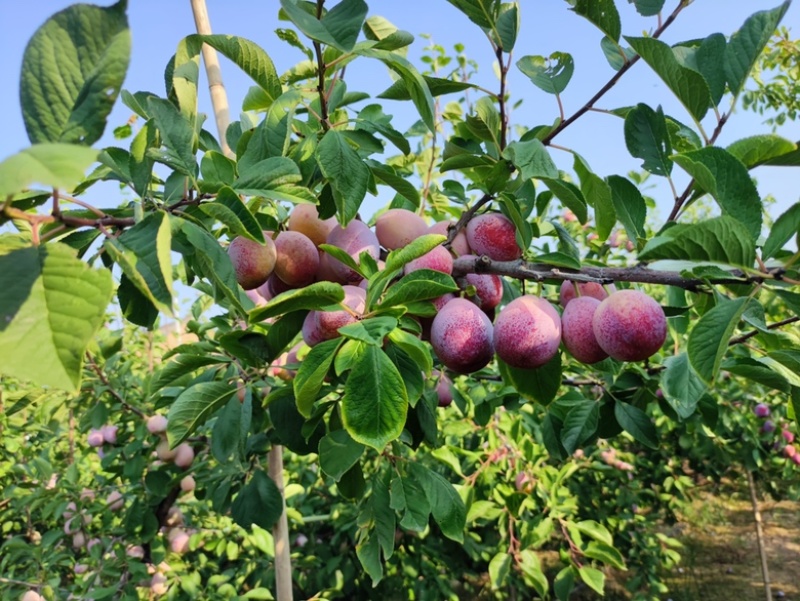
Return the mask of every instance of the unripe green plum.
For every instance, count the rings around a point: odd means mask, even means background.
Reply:
[[[336,224],[336,220],[332,217],[324,220],[319,217],[316,205],[308,204],[299,204],[294,207],[289,217],[288,224],[288,230],[301,233],[308,237],[316,247],[326,242],[328,235]]]
[[[274,270],[274,274],[279,280],[292,287],[303,287],[313,282],[319,267],[319,253],[312,240],[302,233],[290,231],[279,232],[275,240],[275,244],[277,256]]]
[[[337,224],[328,236],[327,243],[343,250],[347,253],[358,263],[360,253],[365,252],[377,261],[380,254],[380,245],[377,238],[367,225],[360,221],[354,219],[344,228]],[[340,280],[349,284],[358,284],[363,277],[359,274],[331,256],[330,268]]]
[[[493,260],[502,261],[508,261],[517,259],[521,257],[522,251],[519,247],[516,240],[516,227],[508,218],[499,213],[486,213],[472,218],[466,226],[466,237],[469,246],[475,254],[487,256]]]
[[[578,289],[581,297],[586,296],[595,298],[601,301],[609,296],[609,291],[613,293],[617,290],[613,284],[608,285],[608,291],[602,284],[594,282],[582,282],[578,284]],[[559,301],[563,309],[566,308],[567,304],[573,299],[577,297],[574,283],[565,279],[561,285],[559,295]]]
[[[524,369],[532,369],[545,364],[556,355],[561,339],[561,321],[558,313],[552,304],[542,298],[530,295],[525,295],[513,300],[501,310],[495,321],[494,334],[494,344],[498,357],[511,366]]]
[[[466,236],[465,230],[461,229],[454,238],[451,244],[451,252],[457,257],[469,255],[471,252]],[[432,224],[427,231],[428,234],[437,234],[449,236],[449,226],[455,224],[455,221],[450,220],[446,220]]]
[[[376,219],[375,226],[375,233],[381,246],[389,250],[393,250],[401,248],[428,232],[428,227],[423,218],[410,210],[399,208],[387,210]]]
[[[275,266],[277,254],[273,240],[267,235],[263,245],[255,241],[240,236],[234,239],[228,247],[228,254],[233,265],[237,281],[244,290],[252,290],[264,283],[272,272]]]
[[[622,361],[638,361],[646,359],[656,353],[665,342],[667,333],[667,321],[662,307],[653,299],[643,292],[636,290],[621,290],[610,295],[597,306],[593,319],[593,330],[599,346],[613,358]]]
[[[404,266],[404,273],[408,274],[414,271],[424,269],[428,269],[441,272],[450,275],[453,269],[453,258],[449,251],[442,246],[435,246],[432,250],[418,258],[411,261]]]
[[[436,355],[447,368],[459,373],[470,373],[485,367],[491,360],[494,353],[492,338],[493,326],[487,316],[473,303],[465,299],[456,298],[446,303],[435,317],[431,326],[431,344]]]
[[[601,301],[591,296],[582,296],[572,300],[565,308],[561,317],[562,329],[562,340],[566,348],[577,360],[587,364],[596,363],[608,357],[607,353],[601,348],[596,339],[593,328],[593,320],[594,314]]]

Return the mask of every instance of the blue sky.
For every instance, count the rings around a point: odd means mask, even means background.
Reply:
[[[567,115],[573,113],[614,74],[598,48],[603,35],[588,22],[569,11],[565,0],[521,0],[522,26],[514,56],[547,55],[555,51],[571,52],[575,60],[575,75],[562,97]],[[148,90],[163,95],[163,68],[182,37],[195,31],[188,0],[130,0],[129,17],[133,40],[132,60],[124,87],[130,91]],[[497,89],[491,49],[482,33],[444,0],[368,0],[371,12],[418,36],[409,53],[413,61],[429,42],[418,35],[429,34],[435,42],[451,50],[456,41],[465,44],[467,56],[481,64],[476,82],[490,89]],[[0,80],[5,83],[5,93],[0,96],[0,108],[5,116],[0,141],[0,160],[28,145],[18,101],[19,70],[26,42],[48,16],[72,3],[66,0],[36,0],[32,2],[0,2],[0,22],[4,25],[0,42]],[[251,39],[265,48],[281,73],[304,58],[300,52],[277,40],[272,31],[288,24],[277,20],[278,0],[207,0],[213,32],[235,34]],[[590,112],[556,139],[557,144],[579,151],[599,175],[623,174],[641,164],[625,150],[621,119]],[[683,12],[662,39],[671,43],[720,32],[728,36],[740,27],[750,13],[775,7],[780,0],[697,0]],[[646,65],[639,62],[597,106],[610,109],[639,102],[663,106],[667,113],[689,124],[690,118]],[[554,97],[539,91],[514,67],[510,79],[511,101],[525,100],[512,114],[512,122],[531,126],[552,122],[558,113]],[[799,200],[795,171],[782,168],[760,168],[754,172],[761,196],[771,193],[777,198],[779,210]],[[391,83],[389,72],[380,64],[362,60],[347,69],[348,89],[377,94]],[[760,116],[740,110],[727,125],[717,144],[724,145],[744,136],[767,132]],[[251,81],[223,58],[223,75],[234,120]],[[624,35],[639,35],[656,27],[656,19],[639,17],[628,2],[619,0]],[[415,119],[409,103],[386,102],[385,112],[395,115],[398,130],[410,125]],[[111,129],[127,120],[131,111],[118,102],[101,145],[124,145],[112,139]],[[672,201],[666,185],[647,191],[656,198],[663,214]],[[782,23],[791,27],[800,24],[800,3],[793,3]],[[777,132],[792,140],[800,140],[800,124],[792,123]],[[571,169],[571,155],[555,149],[551,152],[561,168]],[[203,81],[200,110],[210,114],[207,89]],[[369,200],[364,209],[369,215],[389,197]],[[703,124],[710,133],[714,126],[712,114]],[[667,0],[666,11],[672,10],[678,0]],[[676,169],[678,183],[689,181]],[[118,204],[112,198],[106,206]]]

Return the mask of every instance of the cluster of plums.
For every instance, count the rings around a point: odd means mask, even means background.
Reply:
[[[795,442],[795,435],[786,426],[780,426],[780,436],[774,444],[774,449],[780,451],[787,460],[791,461],[796,465],[800,466],[800,453],[793,443]],[[779,428],[770,417],[771,413],[770,407],[764,403],[758,403],[754,408],[753,412],[759,418],[764,420],[761,429],[761,433],[774,435]]]
[[[563,282],[560,293],[563,315],[546,299],[527,294],[510,301],[495,314],[503,296],[502,279],[494,274],[469,274],[459,280],[463,296],[448,294],[434,300],[437,312],[432,321],[422,320],[423,336],[428,338],[442,365],[457,373],[470,373],[485,367],[495,355],[511,366],[529,370],[543,365],[553,358],[562,344],[578,360],[591,365],[608,357],[623,361],[640,361],[652,356],[663,345],[667,332],[666,316],[660,305],[645,293],[634,289],[619,290],[593,282]],[[258,304],[282,292],[323,280],[342,283],[345,294],[342,311],[310,311],[302,328],[303,341],[310,347],[339,335],[338,329],[363,317],[366,309],[366,283],[358,273],[319,248],[322,243],[337,247],[357,261],[364,251],[380,265],[381,248],[395,251],[427,233],[446,234],[451,223],[446,221],[428,225],[420,215],[405,209],[389,209],[376,219],[374,230],[358,219],[343,227],[333,219],[321,220],[314,205],[300,204],[290,214],[287,230],[268,235],[265,245],[240,237],[233,240],[228,251],[240,284]],[[487,213],[474,216],[453,240],[450,250],[441,245],[405,266],[405,275],[421,268],[452,274],[454,257],[486,256],[498,262],[521,258],[514,224],[501,213]]]

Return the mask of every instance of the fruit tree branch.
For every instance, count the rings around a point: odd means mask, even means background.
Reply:
[[[710,284],[730,285],[762,282],[766,279],[771,279],[778,272],[770,272],[761,276],[749,276],[738,270],[730,271],[730,277],[701,279],[684,277],[680,272],[653,270],[642,264],[631,267],[594,267],[586,266],[578,270],[560,267],[546,264],[530,263],[523,260],[507,261],[495,261],[486,256],[476,258],[459,258],[454,261],[453,275],[457,276],[469,273],[488,273],[539,282],[547,280],[567,280],[579,282],[596,282],[602,284],[610,284],[616,282],[632,282],[650,284],[669,285],[692,291],[696,291]]]
[[[731,346],[744,342],[756,336],[761,330],[753,330],[731,339],[728,343]],[[767,330],[774,330],[793,323],[800,321],[800,316],[795,316],[767,325]]]
[[[486,193],[482,198],[477,201],[474,205],[462,213],[456,224],[449,227],[447,240],[443,244],[448,250],[459,231],[464,228],[467,224],[477,212],[481,208],[492,200],[492,196]]]
[[[641,58],[637,55],[625,62],[625,63],[593,97],[588,101],[577,111],[565,120],[563,120],[546,136],[542,140],[543,144],[548,145],[560,133],[575,121],[588,111],[592,109],[595,103],[606,94],[631,67]],[[672,23],[688,3],[686,0],[681,0],[675,9],[660,26],[656,29],[651,37],[657,39]]]

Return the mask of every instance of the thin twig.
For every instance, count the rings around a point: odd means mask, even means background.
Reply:
[[[462,214],[456,224],[451,226],[448,230],[448,239],[442,244],[446,247],[449,248],[458,233],[472,218],[482,207],[491,201],[493,197],[486,193],[482,198],[478,200],[475,204],[464,212]]]
[[[742,343],[757,335],[761,330],[756,329],[731,339],[728,344],[731,346]],[[794,316],[766,326],[768,330],[773,330],[800,321],[800,316]]]
[[[146,417],[144,412],[140,409],[131,405],[124,399],[120,393],[111,386],[110,382],[99,365],[94,360],[87,352],[87,365],[94,371],[109,393],[125,408],[142,418]]]

